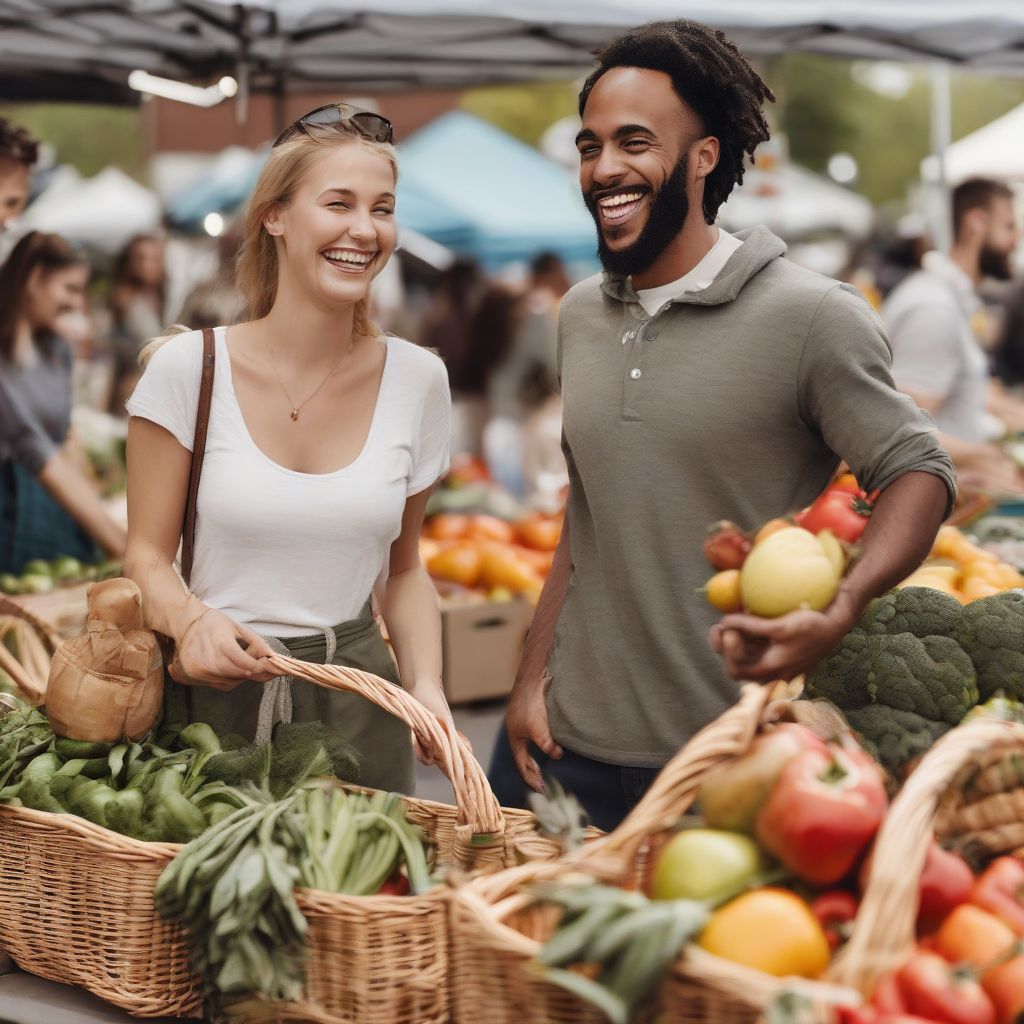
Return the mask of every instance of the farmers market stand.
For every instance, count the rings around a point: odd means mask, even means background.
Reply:
[[[49,981],[16,969],[12,973],[0,976],[0,1024],[128,1024],[139,1020],[82,989]],[[495,735],[502,718],[504,707],[503,701],[452,709],[456,725],[469,739],[478,758],[484,765],[488,764]],[[454,798],[450,785],[440,772],[417,764],[416,793],[421,798],[451,803]],[[170,1023],[171,1019],[154,1019],[153,1024]],[[173,1018],[174,1024],[188,1024],[183,1018]]]

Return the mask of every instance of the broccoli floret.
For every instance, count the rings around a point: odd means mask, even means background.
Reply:
[[[972,660],[950,633],[963,630],[964,614],[960,604],[948,595],[926,588],[906,588],[875,600],[854,629],[809,674],[805,683],[805,696],[828,699],[837,706],[887,768],[895,769],[927,749],[938,737],[960,722],[979,699],[977,676]]]
[[[947,723],[933,721],[915,713],[882,706],[874,705],[851,710],[845,712],[849,724],[860,736],[866,748],[890,771],[897,772],[901,766],[928,750],[936,741],[953,727]]]
[[[973,601],[963,610],[963,620],[959,629],[952,633],[975,665],[981,699],[986,700],[1001,690],[1006,697],[1017,699],[1024,698],[1024,591],[1009,591]]]
[[[909,633],[921,639],[931,636],[954,636],[961,626],[964,616],[964,608],[954,597],[937,590],[925,587],[906,587],[888,593],[872,601],[858,624],[858,628],[867,633],[875,635],[891,635]]]

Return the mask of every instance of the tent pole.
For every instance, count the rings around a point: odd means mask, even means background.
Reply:
[[[951,70],[949,64],[944,62],[933,62],[931,66],[931,144],[936,170],[936,179],[934,187],[934,199],[931,205],[931,227],[935,248],[941,251],[948,250],[952,242],[952,231],[950,211],[950,192],[946,163],[946,152],[952,141],[951,80]]]

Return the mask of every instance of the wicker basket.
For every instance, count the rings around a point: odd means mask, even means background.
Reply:
[[[1015,743],[998,743],[983,751],[969,764],[963,768],[941,802],[936,823],[936,833],[944,845],[957,850],[973,861],[1010,853],[1024,855],[1024,754]]]
[[[35,705],[41,704],[45,698],[46,670],[50,659],[61,642],[61,637],[50,625],[18,601],[0,594],[0,615],[16,617],[26,622],[33,630],[41,642],[47,661],[46,665],[40,665],[35,673],[20,665],[4,645],[0,643],[0,667],[8,673],[20,689],[25,700]]]
[[[637,855],[653,842],[639,862],[645,875],[659,839],[668,833],[693,801],[705,771],[746,751],[761,722],[777,718],[781,710],[762,687],[746,686],[738,704],[698,734],[662,772],[647,795],[615,832],[555,864],[532,864],[471,881],[454,895],[452,910],[453,1007],[455,1024],[521,1024],[524,1020],[558,1024],[598,1024],[606,1019],[597,1011],[539,977],[532,963],[555,923],[552,914],[532,905],[524,886],[581,870],[606,883],[635,887]],[[879,973],[903,957],[913,942],[918,882],[932,833],[938,802],[962,767],[994,744],[1011,744],[1024,752],[1024,727],[980,719],[950,733],[926,756],[894,802],[879,837],[870,883],[851,938],[822,981],[778,978],[730,963],[691,946],[677,961],[658,994],[657,1019],[662,1024],[702,1021],[711,1024],[755,1024],[774,999],[788,991],[798,991],[812,1000],[816,1019],[828,1020],[832,1006],[856,1002],[871,989]]]
[[[5,806],[0,807],[0,944],[23,969],[54,980],[79,985],[140,1017],[197,1015],[200,1011],[199,989],[190,971],[184,933],[158,916],[151,897],[158,878],[179,846],[135,841],[72,816]],[[282,1019],[340,1024],[446,1024],[449,1018],[447,889],[440,887],[422,896],[352,897],[307,890],[298,892],[298,901],[311,926],[306,1007],[282,1007]],[[559,847],[537,835],[535,818],[524,811],[501,811],[482,771],[462,737],[451,737],[440,721],[400,688],[365,672],[274,657],[273,670],[363,695],[409,724],[423,744],[437,751],[439,765],[453,784],[458,807],[405,797],[406,811],[436,848],[438,860],[474,871],[498,870],[527,856],[555,858]]]

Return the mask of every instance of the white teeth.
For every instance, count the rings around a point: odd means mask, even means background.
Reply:
[[[366,265],[372,260],[374,254],[368,253],[360,253],[344,250],[334,249],[325,251],[323,255],[328,259],[334,262],[338,262],[349,263],[359,265]]]
[[[624,205],[638,201],[642,198],[642,194],[638,193],[632,194],[620,194],[605,198],[599,201],[599,205],[606,209]]]

